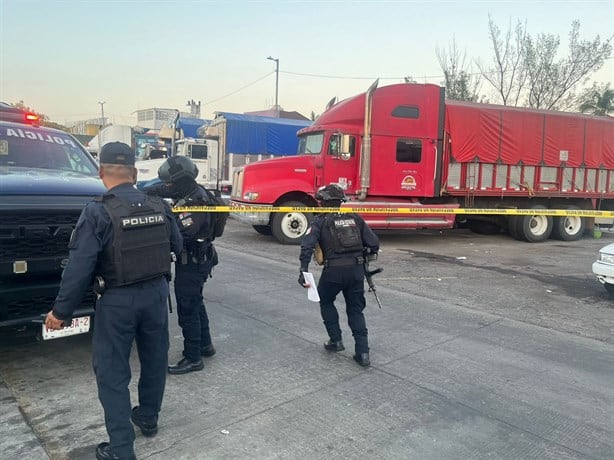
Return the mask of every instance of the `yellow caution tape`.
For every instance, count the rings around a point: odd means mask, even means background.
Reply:
[[[331,208],[324,207],[252,206],[185,206],[173,208],[173,212],[219,212],[242,213],[276,212],[289,213],[329,213],[334,212],[368,214],[397,214],[420,215],[447,215],[451,214],[462,215],[504,215],[561,216],[614,218],[614,211],[583,210],[573,209],[502,209],[480,208],[453,208],[405,207],[388,207],[384,208],[366,207],[353,207]]]

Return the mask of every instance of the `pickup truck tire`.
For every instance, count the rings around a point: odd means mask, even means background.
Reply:
[[[266,235],[268,236],[272,234],[271,227],[272,226],[266,225],[253,225],[254,230],[258,233],[262,235]]]
[[[605,282],[604,286],[610,297],[614,298],[614,284],[606,283]]]
[[[579,239],[583,236],[586,226],[586,219],[578,216],[562,216],[553,218],[553,230],[550,238],[566,241],[575,241]],[[579,208],[575,206],[569,206],[562,209],[579,210]]]
[[[517,225],[516,229],[519,239],[532,243],[541,242],[547,240],[551,235],[553,228],[553,220],[552,216],[534,215],[521,215],[517,217]],[[539,205],[530,207],[533,209],[547,209],[545,206]]]
[[[275,212],[271,220],[271,230],[272,234],[281,244],[296,245],[300,244],[302,237],[313,219],[313,214],[309,213],[295,212]],[[279,206],[298,207],[306,207],[304,203],[293,201],[280,204]]]

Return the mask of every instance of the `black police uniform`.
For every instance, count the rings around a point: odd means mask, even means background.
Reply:
[[[355,340],[355,352],[358,356],[369,352],[368,339],[368,332],[363,312],[366,303],[364,293],[364,271],[362,263],[363,249],[367,248],[371,253],[377,253],[379,249],[379,242],[378,238],[359,215],[350,213],[335,213],[333,214],[318,214],[304,235],[301,242],[300,263],[302,271],[307,272],[309,263],[312,257],[315,246],[319,243],[324,255],[324,267],[318,283],[318,291],[320,298],[321,315],[331,342],[341,342],[342,335],[339,323],[339,316],[334,302],[338,293],[342,292],[345,300],[348,323]],[[360,234],[356,245],[343,248],[345,242],[335,240],[339,237],[332,234],[331,227],[336,223],[341,226],[355,226]]]
[[[93,365],[97,381],[99,398],[104,410],[105,422],[113,453],[121,458],[133,458],[135,433],[131,423],[131,405],[129,387],[131,373],[129,361],[132,343],[135,339],[141,367],[138,386],[139,416],[143,420],[156,424],[165,386],[169,343],[167,306],[169,290],[167,274],[159,274],[149,279],[115,286],[130,278],[130,271],[124,266],[113,271],[113,265],[123,265],[122,261],[100,264],[112,256],[114,247],[122,244],[122,234],[117,235],[117,227],[104,205],[111,194],[111,202],[117,203],[118,198],[125,206],[138,208],[152,200],[157,200],[157,209],[162,210],[168,249],[180,254],[182,247],[182,238],[170,209],[161,199],[148,196],[126,183],[111,188],[105,196],[88,204],[81,214],[69,244],[69,260],[63,273],[60,289],[52,311],[58,319],[68,319],[95,275],[105,272],[108,277],[107,288],[97,301],[93,340]],[[150,212],[128,225],[155,220],[160,223],[160,213]],[[126,263],[148,264],[148,259],[141,254]],[[170,273],[170,252],[168,252],[168,270]],[[158,260],[161,253],[158,246]]]
[[[176,214],[178,225],[184,240],[184,250],[182,257],[178,258],[175,268],[174,286],[177,303],[178,320],[181,327],[184,339],[184,346],[183,355],[191,363],[201,362],[201,354],[207,350],[212,344],[208,317],[203,298],[203,289],[205,281],[211,275],[212,267],[218,263],[216,250],[211,241],[213,220],[211,213],[201,212]],[[200,186],[194,183],[194,188],[183,200],[189,200],[193,203],[208,202],[207,194]],[[177,365],[180,374],[183,366]],[[174,374],[173,366],[169,371]]]

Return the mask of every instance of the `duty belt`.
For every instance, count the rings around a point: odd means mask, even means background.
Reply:
[[[343,258],[327,259],[324,263],[324,267],[333,267],[346,266],[359,265],[364,263],[364,257],[353,257],[351,258]]]

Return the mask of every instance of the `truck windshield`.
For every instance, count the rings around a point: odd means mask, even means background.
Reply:
[[[78,142],[70,135],[53,131],[48,131],[39,127],[28,129],[27,127],[19,128],[4,125],[0,125],[0,167],[19,167],[33,169],[41,169],[56,170],[94,176],[98,175],[98,168],[95,162]]]
[[[322,150],[324,135],[323,133],[319,133],[315,134],[310,134],[304,135],[299,138],[298,154],[316,155],[320,153]]]

